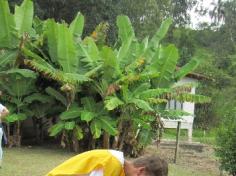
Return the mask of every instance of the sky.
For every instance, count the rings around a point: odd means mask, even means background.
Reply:
[[[198,0],[198,2],[194,8],[190,11],[191,17],[191,26],[192,28],[196,28],[197,26],[197,24],[207,22],[205,23],[210,23],[211,21],[209,14],[207,14],[203,16],[200,15],[196,12],[195,11],[196,9],[200,9],[201,7],[206,8],[210,10],[213,10],[218,0]]]

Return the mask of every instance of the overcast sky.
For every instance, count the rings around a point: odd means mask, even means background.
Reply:
[[[199,0],[195,7],[190,11],[191,17],[191,27],[196,28],[197,26],[197,24],[206,22],[209,23],[211,22],[210,18],[211,17],[207,14],[203,16],[202,16],[195,12],[196,9],[200,9],[202,7],[208,9],[213,10],[215,6],[215,3],[216,5],[218,0]]]

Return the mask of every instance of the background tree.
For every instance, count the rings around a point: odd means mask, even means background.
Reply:
[[[78,11],[84,14],[86,22],[85,27],[84,35],[89,35],[94,30],[97,25],[103,21],[108,23],[110,25],[108,35],[108,41],[113,43],[117,37],[117,30],[114,22],[117,16],[121,14],[127,15],[131,21],[138,38],[142,38],[147,35],[151,36],[155,34],[155,29],[158,28],[163,20],[168,17],[172,17],[174,20],[174,24],[178,26],[183,26],[190,23],[190,17],[188,11],[193,7],[197,0],[183,0],[179,1],[169,0],[164,1],[156,0],[149,0],[145,1],[139,0],[134,1],[130,0],[123,0],[119,1],[113,0],[101,0],[93,1],[95,0],[82,1],[70,0],[66,1],[62,0],[34,0],[35,11],[36,15],[42,19],[53,18],[57,21],[65,20],[66,22],[70,23],[75,16]],[[22,0],[14,0],[9,2],[13,8],[16,3],[19,4]]]
[[[200,123],[205,123],[205,126],[211,127],[216,127],[220,124],[223,117],[218,110],[222,108],[222,99],[220,99],[218,95],[221,95],[227,97],[229,93],[231,97],[236,97],[233,90],[235,86],[235,75],[234,71],[236,57],[235,56],[236,51],[235,48],[235,25],[236,21],[234,17],[236,13],[235,9],[236,1],[219,1],[215,8],[209,12],[214,20],[212,24],[207,27],[205,25],[204,29],[196,31],[194,39],[196,44],[196,48],[204,48],[205,58],[204,64],[200,66],[198,71],[207,75],[213,79],[213,81],[207,81],[202,87],[199,91],[204,92],[214,98],[211,104],[205,105],[200,105],[196,121]],[[223,103],[231,102],[226,97]],[[211,122],[206,119],[212,119],[212,122]]]

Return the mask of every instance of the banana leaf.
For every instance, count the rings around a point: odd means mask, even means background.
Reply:
[[[20,113],[16,113],[18,114],[15,113],[13,114],[11,114],[6,117],[6,121],[9,123],[13,123],[17,121],[23,121],[27,118],[26,114]]]
[[[75,18],[72,22],[69,27],[71,33],[77,38],[77,37],[81,37],[83,32],[84,24],[84,16],[79,12],[78,12]]]
[[[14,17],[10,12],[8,1],[9,0],[1,0],[0,3],[0,48],[16,48],[17,46],[18,41],[16,32],[15,25]]]
[[[50,134],[50,136],[55,136],[62,132],[65,126],[65,123],[60,121],[61,122],[59,122],[51,127],[49,130]]]
[[[95,138],[96,139],[100,137],[102,133],[102,125],[100,121],[96,119],[94,120],[93,120],[90,126],[91,133],[93,134],[93,138]]]
[[[90,111],[84,110],[82,110],[81,113],[81,120],[84,121],[89,122],[95,118],[96,116],[96,114]]]
[[[58,91],[51,87],[48,87],[45,89],[46,93],[47,93],[52,96],[57,100],[61,102],[64,106],[67,106],[67,100],[65,96],[64,96]]]
[[[105,108],[110,111],[115,109],[119,107],[119,106],[124,104],[124,102],[123,102],[117,97],[107,97],[105,101]]]
[[[102,127],[107,133],[114,136],[117,135],[118,131],[117,130],[114,126],[113,124],[114,124],[112,120],[108,117],[100,117],[99,120],[101,121]]]
[[[69,122],[65,122],[65,124],[64,128],[67,130],[73,130],[75,127],[75,122],[73,121]]]
[[[60,114],[60,116],[59,116],[61,120],[70,120],[78,118],[81,114],[81,109],[77,108],[70,108],[70,109]]]
[[[174,83],[173,77],[176,67],[177,62],[179,58],[179,56],[177,48],[175,46],[171,44],[166,47],[161,47],[159,53],[156,58],[153,59],[156,59],[152,61],[151,69],[156,71],[159,72],[159,76],[155,79],[153,81],[154,87],[158,87],[163,88],[168,87],[172,84]]]
[[[187,75],[188,74],[194,71],[198,66],[200,62],[199,62],[198,58],[192,58],[187,64],[182,67],[175,73],[175,77],[176,81],[180,80],[181,79]]]
[[[18,32],[19,36],[22,36],[26,31],[28,34],[32,32],[32,26],[34,13],[33,2],[32,0],[24,0],[21,6],[15,6],[15,12],[14,17],[15,19],[16,29]]]
[[[53,20],[48,20],[46,23],[46,35],[48,40],[48,44],[50,57],[51,58],[53,62],[60,64],[62,68],[63,72],[70,73],[76,73],[79,62],[78,61],[77,52],[74,41],[73,36],[66,24],[59,24],[57,23]]]
[[[35,83],[37,76],[38,75],[34,72],[30,70],[26,69],[11,69],[9,70],[4,72],[0,72],[0,80],[1,78],[0,85],[1,87],[12,96],[21,97],[28,95],[36,90]]]
[[[122,43],[120,48],[118,52],[117,59],[118,57],[118,62],[122,62],[123,58],[124,59],[128,52],[131,44],[133,40],[135,37],[134,31],[130,21],[128,17],[126,16],[118,16],[117,19],[118,32],[118,36]]]

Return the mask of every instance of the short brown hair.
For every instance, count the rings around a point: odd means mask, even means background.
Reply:
[[[145,167],[145,171],[148,176],[168,176],[168,163],[166,161],[155,155],[150,155],[152,156],[145,156],[138,158],[133,161],[134,166],[137,167]]]

